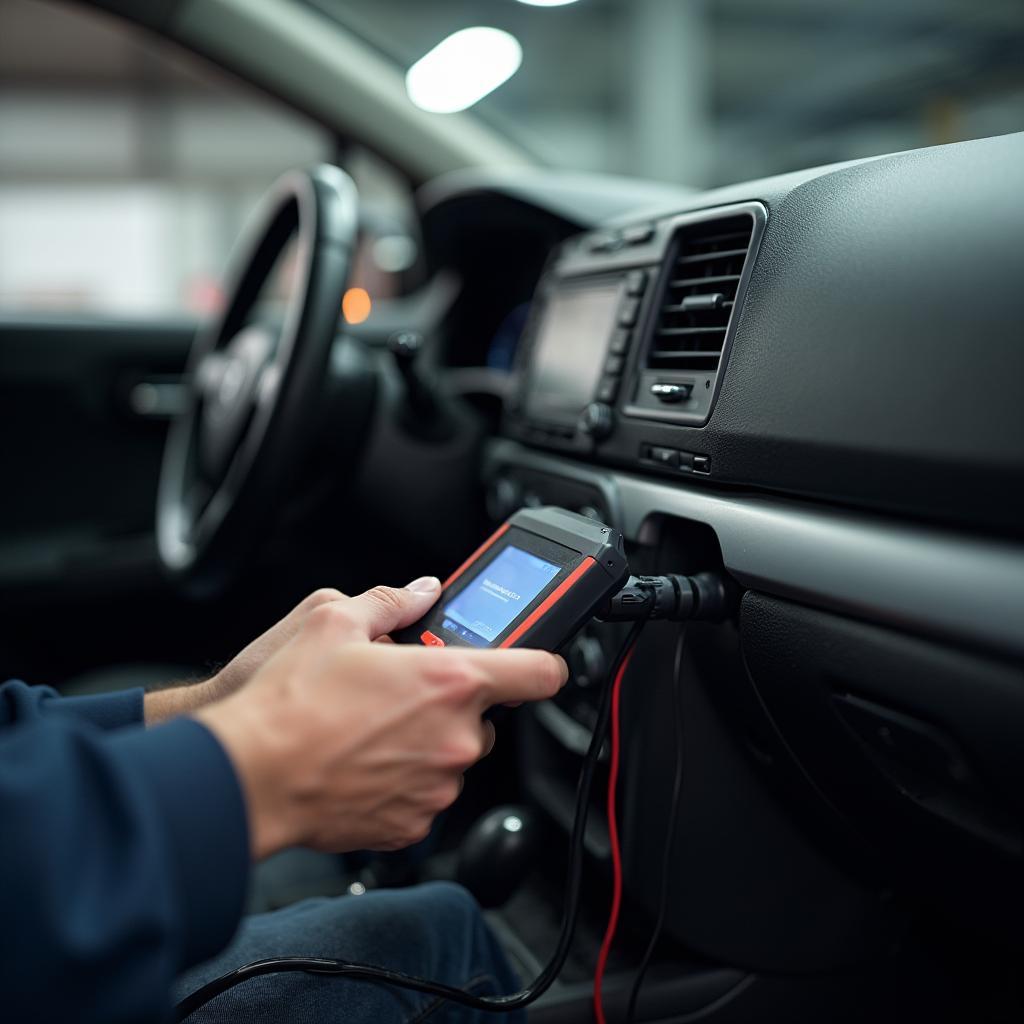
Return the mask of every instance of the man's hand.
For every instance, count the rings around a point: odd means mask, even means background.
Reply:
[[[344,595],[335,589],[323,588],[308,595],[287,615],[258,637],[210,679],[192,684],[174,686],[147,693],[143,699],[146,724],[155,724],[171,718],[192,713],[207,705],[230,695],[242,687],[267,660],[296,635],[307,615],[316,609],[331,602],[344,599]],[[416,580],[410,587],[422,585],[425,581]],[[432,583],[429,577],[425,582]]]
[[[418,619],[436,601],[440,585],[431,579],[429,590],[376,588],[358,597],[329,600],[308,613],[293,636],[239,692],[198,712],[197,716],[222,742],[238,772],[246,798],[253,854],[258,859],[286,846],[299,844],[336,852],[361,848],[394,849],[417,842],[427,834],[435,816],[459,796],[462,773],[490,750],[494,729],[480,717],[492,704],[551,698],[564,683],[568,672],[562,659],[542,651],[420,647],[369,642]]]

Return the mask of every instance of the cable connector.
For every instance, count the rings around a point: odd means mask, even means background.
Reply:
[[[595,617],[603,621],[636,621],[642,619],[677,621],[701,620],[720,621],[728,616],[727,588],[722,575],[712,572],[702,572],[692,575],[671,574],[656,576],[630,576],[623,588],[598,611]]]

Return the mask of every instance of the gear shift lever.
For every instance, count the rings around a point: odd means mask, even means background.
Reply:
[[[461,843],[455,879],[467,888],[484,908],[500,906],[510,898],[536,864],[540,852],[542,825],[536,812],[526,806],[506,805],[491,810],[474,824]]]
[[[451,437],[454,429],[451,419],[440,400],[436,389],[427,379],[417,363],[425,344],[424,335],[416,331],[406,330],[397,332],[389,338],[388,346],[406,388],[406,403],[402,413],[402,423],[408,431],[425,440],[443,441]]]

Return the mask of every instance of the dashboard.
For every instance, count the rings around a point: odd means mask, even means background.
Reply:
[[[841,966],[852,951],[828,946],[808,915],[777,931],[768,903],[786,896],[805,904],[814,891],[852,921],[847,938],[880,909],[842,872],[892,874],[967,919],[1008,928],[1024,904],[1019,868],[1024,866],[1024,754],[1018,738],[1024,723],[1024,377],[1024,211],[1019,202],[1024,135],[1013,135],[820,168],[697,194],[623,183],[617,190],[556,176],[511,180],[468,174],[433,183],[421,193],[424,236],[436,270],[457,276],[463,289],[435,327],[447,345],[449,375],[468,363],[507,364],[501,412],[483,443],[483,477],[492,519],[527,504],[560,503],[614,523],[630,543],[631,563],[648,572],[724,567],[740,593],[733,626],[688,639],[701,728],[718,743],[706,758],[730,756],[715,800],[730,803],[744,824],[766,813],[749,793],[769,789],[780,812],[744,853],[727,853],[721,812],[694,797],[689,826],[719,837],[711,860],[684,871],[677,934],[697,950],[762,967]],[[557,819],[565,816],[564,759],[584,742],[590,713],[586,687],[576,687],[534,714],[527,762],[533,793]],[[715,900],[735,898],[738,876],[755,929],[718,928]],[[596,674],[602,651],[586,635],[572,654],[577,678]],[[625,823],[627,854],[642,875],[646,856],[634,837],[657,826],[642,816]],[[657,768],[637,764],[636,785],[658,788]],[[810,852],[791,832],[793,822],[814,838]]]
[[[458,187],[433,186],[424,196],[427,235],[448,265],[468,264],[467,290],[501,305],[514,277],[518,287],[501,312],[534,298],[517,359],[518,400],[502,430],[531,445],[667,476],[692,475],[692,457],[709,480],[1017,536],[1024,520],[1024,470],[1020,448],[1024,413],[1013,381],[1024,376],[1017,280],[1021,265],[1016,192],[1024,140],[1018,135],[900,154],[679,197],[645,209],[639,194],[625,190],[621,204],[634,210],[610,215],[605,194],[587,224],[585,189],[571,206],[563,194],[467,182]],[[557,410],[545,336],[565,306],[619,286],[619,306],[573,350],[570,382],[615,415],[597,417],[595,436],[574,415],[590,405],[573,392]],[[509,252],[474,243],[466,225],[508,232]],[[492,336],[495,323],[474,324],[475,338]],[[533,238],[532,275],[525,273],[527,237]]]

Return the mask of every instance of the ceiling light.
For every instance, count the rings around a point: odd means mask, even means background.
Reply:
[[[576,0],[519,0],[519,2],[532,6],[545,7],[551,7],[564,6],[578,1]]]
[[[515,37],[501,30],[487,27],[472,27],[458,31],[447,37],[410,67],[405,79],[409,98],[420,108],[437,113],[450,113],[466,109],[497,88],[515,73],[522,61],[522,48]]]

